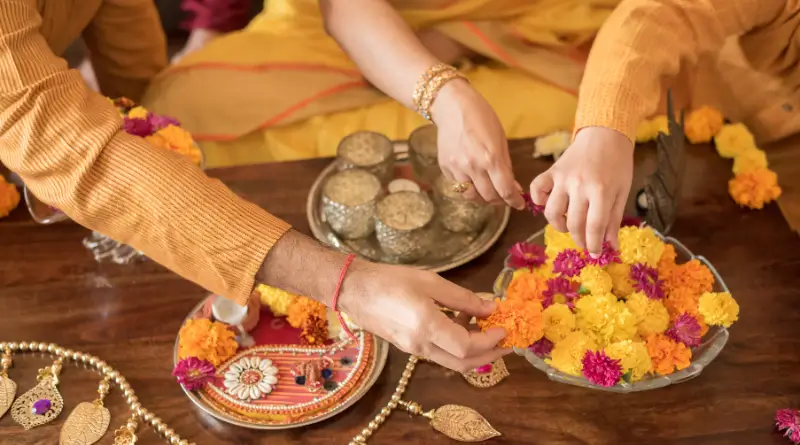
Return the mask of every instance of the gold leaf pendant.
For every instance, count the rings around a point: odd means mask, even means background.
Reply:
[[[60,433],[60,445],[90,445],[95,443],[100,440],[107,431],[110,424],[110,412],[102,404],[95,402],[82,402],[71,413],[65,422]]]
[[[1,419],[11,406],[14,400],[16,394],[17,386],[9,377],[0,374],[0,417]]]
[[[496,385],[509,376],[509,373],[503,359],[499,359],[489,365],[471,370],[463,373],[463,376],[467,382],[473,386],[480,388],[488,388]]]
[[[52,421],[60,414],[63,409],[63,400],[56,387],[51,380],[46,379],[17,399],[12,406],[11,411],[12,418],[26,430],[46,424]]]
[[[491,426],[487,420],[476,411],[470,408],[458,405],[449,404],[443,406],[425,414],[430,420],[431,426],[438,431],[452,439],[464,442],[480,442],[502,435]]]

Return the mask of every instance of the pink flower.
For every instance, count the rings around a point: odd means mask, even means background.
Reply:
[[[591,383],[605,387],[611,387],[617,384],[620,380],[623,374],[621,365],[619,360],[615,360],[608,357],[603,351],[595,352],[587,350],[582,360],[583,374]]]
[[[620,227],[639,227],[642,223],[643,222],[641,218],[628,216],[624,216],[621,222]]]
[[[793,409],[782,409],[777,411],[775,421],[776,426],[779,431],[785,431],[784,435],[790,439],[794,444],[800,444],[800,423],[798,420],[797,410]]]
[[[532,352],[539,357],[544,357],[550,354],[554,346],[554,344],[549,340],[543,337],[528,348]]]
[[[567,305],[570,309],[574,309],[575,302],[579,297],[579,285],[571,281],[564,277],[558,277],[547,280],[547,288],[542,294],[544,298],[543,307],[546,308],[555,303],[562,303]]]
[[[157,131],[161,129],[170,125],[181,126],[178,120],[174,118],[166,116],[157,115],[153,113],[148,113],[147,120],[152,127],[153,131]]]
[[[150,136],[153,132],[153,128],[150,122],[146,119],[132,118],[125,117],[123,120],[123,127],[124,131],[132,135],[142,137]]]
[[[696,318],[691,315],[684,313],[675,320],[673,326],[666,331],[666,335],[678,342],[684,343],[688,347],[692,348],[698,346],[701,340],[701,333],[702,329]]]
[[[664,299],[663,281],[658,278],[658,270],[645,264],[638,263],[632,266],[630,270],[630,278],[634,283],[634,287],[637,291],[641,291],[651,299]]]
[[[567,277],[571,277],[579,275],[582,269],[586,264],[580,253],[574,249],[565,249],[556,256],[553,265],[553,271]]]
[[[493,366],[490,362],[489,364],[483,365],[477,368],[474,369],[475,373],[481,374],[485,374],[491,372]]]
[[[201,360],[195,357],[189,357],[180,360],[173,370],[172,375],[177,378],[178,382],[191,392],[197,390],[215,379],[215,368],[211,363],[205,360]]]
[[[605,267],[612,263],[621,263],[620,254],[612,247],[610,243],[606,241],[603,243],[601,255],[596,258],[592,258],[588,250],[584,250],[584,260],[586,264]]]
[[[535,204],[532,199],[530,193],[526,192],[522,194],[525,204],[526,208],[534,215],[532,216],[537,216],[543,213],[545,209],[545,206]]]
[[[546,262],[546,256],[544,247],[534,243],[522,242],[518,242],[512,246],[512,247],[509,251],[510,256],[509,265],[512,269],[517,269],[526,268],[533,269],[540,266]]]

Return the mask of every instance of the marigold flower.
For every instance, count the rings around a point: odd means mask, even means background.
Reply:
[[[652,361],[655,373],[662,375],[669,375],[677,370],[681,370],[690,366],[691,362],[691,350],[683,344],[675,341],[663,334],[655,334],[647,337],[646,344],[647,349]]]
[[[20,195],[15,185],[6,181],[6,179],[0,174],[0,218],[3,218],[9,215],[18,205],[20,201]]]
[[[695,317],[689,314],[684,313],[675,320],[672,327],[671,327],[666,331],[666,335],[677,342],[682,343],[691,348],[698,346],[700,345],[702,334],[702,330],[701,326]]]
[[[262,284],[260,284],[256,287],[256,291],[260,294],[261,303],[269,308],[273,315],[278,317],[287,315],[289,307],[292,305],[298,296],[290,293],[283,290]]]
[[[720,325],[728,328],[738,319],[739,309],[739,305],[728,292],[707,292],[700,295],[698,309],[700,314],[708,325]]]
[[[542,302],[544,307],[548,307],[553,304],[556,303],[566,304],[570,309],[574,307],[575,301],[579,298],[578,287],[577,283],[575,283],[563,277],[558,277],[547,280],[545,290],[542,294],[543,298]]]
[[[768,162],[766,152],[757,148],[753,148],[738,155],[734,158],[733,169],[733,173],[736,175],[750,171],[760,169],[766,169],[768,166]]]
[[[555,258],[561,251],[569,249],[578,249],[578,247],[567,231],[563,233],[556,230],[552,225],[548,224],[545,228],[545,233],[544,233],[547,258]]]
[[[577,318],[576,326],[592,338],[599,347],[615,342],[633,338],[637,331],[636,319],[623,302],[618,301],[614,295],[609,294],[583,296],[575,305]]]
[[[668,276],[662,277],[664,280],[664,287],[668,295],[675,289],[680,288],[690,289],[698,296],[704,292],[709,292],[713,289],[713,285],[715,280],[711,271],[697,259],[693,259],[685,263],[678,265]]]
[[[782,409],[777,411],[775,419],[775,423],[776,427],[779,431],[784,432],[784,436],[790,440],[795,444],[800,444],[800,420],[798,417],[798,411],[794,409]]]
[[[526,273],[515,274],[506,291],[506,297],[510,300],[535,300],[541,303],[545,300],[544,292],[548,289],[546,280],[534,273],[529,272],[526,268]]]
[[[631,266],[630,273],[630,277],[634,284],[634,289],[642,292],[649,298],[656,300],[664,299],[663,282],[659,277],[657,269],[643,264],[635,264]]]
[[[304,296],[297,296],[287,310],[287,321],[292,327],[302,329],[308,319],[315,317],[322,320],[327,320],[327,309],[325,305],[319,302]]]
[[[630,265],[641,263],[653,267],[657,266],[664,249],[664,244],[658,237],[652,229],[648,227],[624,227],[619,230],[618,237],[620,249],[620,255],[623,262]]]
[[[630,372],[630,382],[640,381],[644,376],[652,371],[652,361],[644,342],[625,340],[619,342],[613,343],[608,346],[604,350],[609,357],[620,361],[624,373]]]
[[[616,360],[609,357],[602,351],[589,351],[587,350],[582,360],[582,372],[585,378],[594,384],[605,387],[611,387],[616,385],[620,380],[622,376],[622,367],[619,360]]]
[[[534,243],[524,242],[519,242],[514,244],[509,251],[509,267],[516,269],[524,268],[533,269],[542,265],[546,262],[547,258],[544,251],[544,247]]]
[[[762,209],[765,205],[779,198],[782,193],[776,173],[766,168],[758,168],[737,174],[734,178],[729,181],[728,186],[729,193],[735,202],[741,206],[753,209]]]
[[[610,264],[606,270],[612,280],[612,290],[614,294],[622,298],[626,297],[635,291],[633,283],[630,279],[630,272],[631,266],[623,263],[624,264]]]
[[[653,139],[656,139],[660,133],[667,135],[669,135],[669,130],[668,119],[666,115],[660,115],[655,117],[650,120],[651,126],[653,133]]]
[[[638,126],[636,132],[635,139],[636,143],[646,143],[651,141],[655,139],[657,132],[654,132],[652,123],[648,120],[643,120]]]
[[[543,337],[528,348],[532,352],[539,357],[545,357],[550,354],[555,344],[546,338]]]
[[[555,303],[543,310],[544,326],[544,337],[555,344],[557,344],[565,338],[575,329],[576,323],[576,316],[566,304],[559,303]]]
[[[149,114],[148,110],[141,106],[136,106],[132,108],[127,112],[127,117],[134,119],[147,119]]]
[[[574,249],[567,249],[558,253],[555,258],[553,265],[553,271],[567,277],[574,277],[580,274],[581,270],[586,264],[580,253]]]
[[[724,124],[724,117],[719,111],[711,107],[704,106],[690,112],[686,118],[684,124],[684,132],[689,141],[694,144],[707,143],[721,130]]]
[[[688,287],[678,287],[671,290],[668,295],[663,301],[664,306],[666,307],[673,321],[683,314],[698,315],[699,296],[703,292],[697,292],[694,288]]]
[[[670,318],[669,314],[665,306],[660,301],[651,299],[641,292],[636,292],[628,296],[625,304],[635,318],[637,327],[637,333],[643,337],[646,337],[653,334],[659,334],[665,332],[669,326]]]
[[[575,376],[581,376],[583,367],[582,360],[587,350],[598,350],[597,345],[595,341],[582,331],[575,331],[570,334],[563,340],[555,345],[551,353],[551,358],[545,361],[551,366],[567,374]]]
[[[677,265],[676,261],[677,255],[674,245],[667,243],[665,243],[663,252],[660,258],[657,266],[658,272],[659,277],[667,277]]]
[[[189,320],[184,324],[179,332],[179,359],[190,357],[195,357],[200,360],[206,360],[216,367],[226,360],[233,356],[238,348],[234,332],[225,324],[202,318]]]
[[[499,345],[503,348],[527,348],[543,337],[544,333],[544,323],[542,313],[542,306],[539,301],[518,299],[514,300],[508,298],[504,300],[497,299],[497,308],[487,319],[478,319],[477,323],[483,332],[493,327],[503,327],[507,335]]]
[[[592,265],[588,265],[582,269],[579,277],[580,279],[581,286],[593,294],[606,294],[611,293],[613,285],[612,277],[604,270],[600,266]]]
[[[748,150],[752,149],[756,147],[755,141],[753,136],[743,123],[732,124],[724,125],[720,131],[714,137],[715,146],[719,155],[724,158],[734,158]]]

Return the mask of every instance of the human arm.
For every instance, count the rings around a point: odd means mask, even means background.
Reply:
[[[83,36],[88,50],[92,66],[101,92],[109,97],[126,97],[138,102],[143,94],[151,79],[165,68],[167,63],[166,42],[161,22],[153,0],[103,0],[95,16],[84,31]]]
[[[457,79],[444,84],[431,107],[432,120],[438,125],[439,163],[445,175],[455,182],[473,182],[474,188],[468,191],[474,197],[478,195],[488,201],[504,201],[517,209],[525,206],[514,179],[505,134],[497,116],[483,97],[464,80]],[[328,33],[337,41],[372,84],[409,108],[414,108],[412,97],[416,84],[422,75],[439,61],[386,0],[319,0]]]

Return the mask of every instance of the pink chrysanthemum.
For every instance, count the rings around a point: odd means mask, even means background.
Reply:
[[[522,242],[518,242],[512,246],[512,247],[509,251],[510,256],[509,265],[512,269],[517,269],[526,268],[533,269],[540,266],[545,263],[547,258],[544,247],[534,243]]]
[[[549,355],[554,347],[554,343],[547,339],[543,337],[528,348],[532,352],[539,357],[545,357]]]
[[[680,342],[691,348],[698,346],[701,340],[701,335],[702,329],[698,321],[694,316],[684,313],[675,320],[673,326],[666,331],[666,335],[678,342]]]
[[[532,199],[531,194],[527,192],[522,194],[523,198],[525,202],[526,209],[530,211],[534,215],[532,216],[537,216],[544,213],[545,206],[535,204]]]
[[[620,254],[612,247],[610,243],[606,241],[603,243],[601,255],[596,258],[592,258],[588,250],[584,250],[584,260],[587,264],[601,267],[605,267],[612,263],[621,263]]]
[[[188,357],[179,361],[173,370],[172,375],[177,378],[178,382],[190,391],[198,390],[208,383],[214,380],[215,368],[211,363],[205,360],[201,360],[195,357]]]
[[[153,132],[153,128],[149,121],[145,119],[133,118],[124,117],[123,122],[123,127],[124,131],[132,135],[142,137],[150,136]]]
[[[800,444],[800,422],[798,419],[798,412],[794,409],[782,409],[777,411],[775,419],[775,423],[778,430],[784,432],[784,436],[790,439],[794,444]]]
[[[570,309],[574,309],[575,302],[579,297],[579,285],[571,281],[564,277],[558,277],[547,280],[547,289],[541,294],[544,298],[542,304],[543,308],[547,308],[554,303],[562,303],[567,305]]]
[[[553,271],[567,277],[571,277],[579,275],[586,263],[579,252],[574,249],[565,249],[558,254],[555,259],[553,265]]]
[[[602,351],[595,352],[587,350],[582,360],[583,374],[591,383],[605,387],[611,387],[617,384],[620,380],[623,374],[621,365],[619,360],[615,360],[610,358]]]
[[[628,216],[624,216],[621,222],[620,227],[638,227],[642,224],[643,220],[641,218]]]
[[[651,299],[659,300],[664,298],[663,281],[658,276],[658,270],[645,264],[638,263],[630,267],[630,277],[634,284],[634,288],[638,291],[641,291]]]
[[[181,126],[178,120],[174,118],[166,116],[158,115],[153,113],[149,113],[146,120],[150,123],[153,132],[157,131],[170,125]]]

